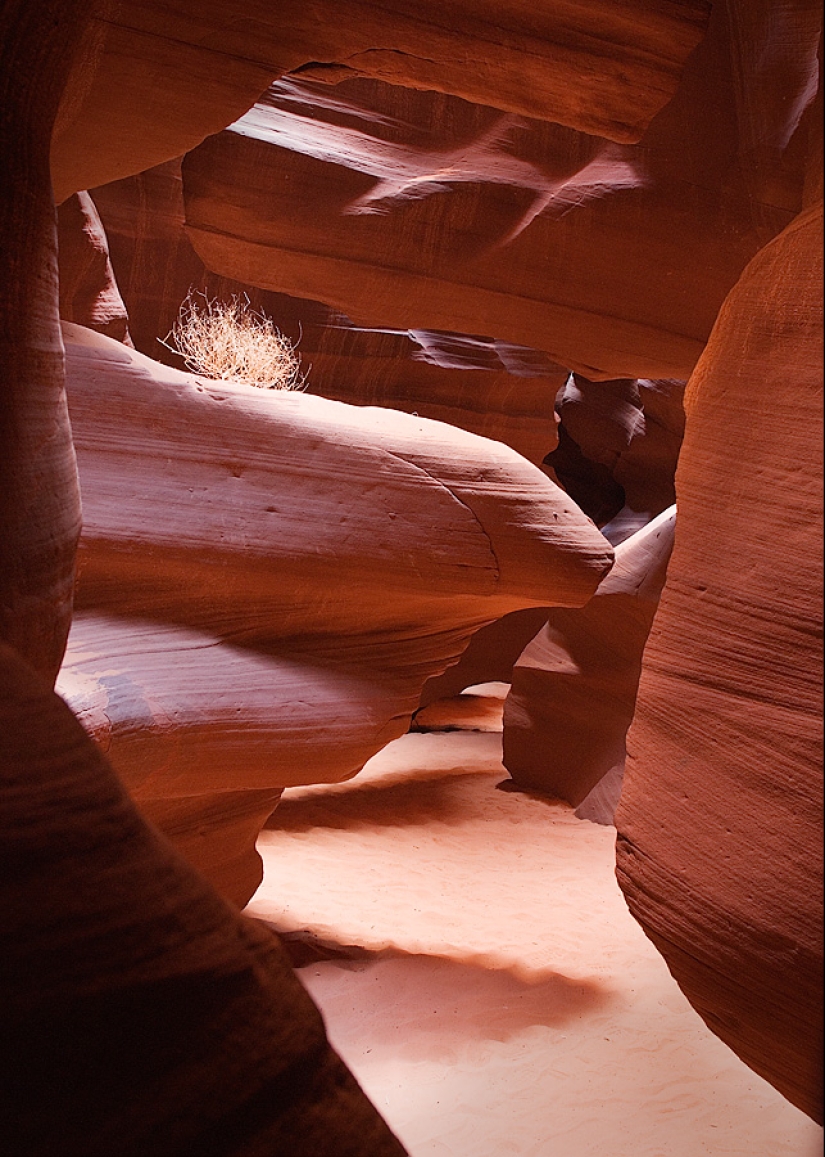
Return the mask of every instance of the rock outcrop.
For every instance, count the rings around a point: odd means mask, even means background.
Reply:
[[[0,250],[3,274],[0,278],[0,364],[2,368],[0,408],[0,638],[25,654],[33,667],[53,680],[59,668],[70,624],[74,561],[80,521],[79,492],[63,383],[63,354],[58,325],[56,244],[54,210],[49,181],[49,146],[54,120],[77,42],[82,34],[89,5],[55,0],[35,4],[13,3],[3,8],[0,47],[0,149]]]
[[[553,400],[569,373],[538,352],[495,340],[424,331],[359,328],[324,304],[264,290],[209,272],[190,244],[185,228],[179,160],[97,189],[92,194],[104,221],[119,284],[128,307],[130,329],[138,350],[178,369],[182,361],[158,342],[169,334],[190,288],[226,302],[245,295],[253,307],[270,317],[296,346],[307,373],[307,392],[358,405],[379,405],[450,423],[468,431],[504,442],[538,465],[558,443]]]
[[[566,490],[615,545],[640,529],[675,502],[675,473],[684,427],[683,395],[685,383],[677,381],[625,380],[595,383],[572,374],[555,401],[559,422],[559,445],[543,460]]]
[[[644,648],[664,582],[676,523],[675,508],[670,508],[616,547],[615,565],[586,606],[575,610],[551,609],[548,621],[514,664],[511,689],[504,707],[503,761],[516,785],[580,805],[603,778],[612,772],[613,805],[618,799],[625,756],[625,739],[634,711]],[[610,822],[613,815],[603,815],[603,822]]]
[[[9,1154],[160,1155],[286,1153],[316,1157],[401,1157],[404,1151],[328,1043],[320,1015],[296,977],[277,939],[263,924],[236,914],[140,815],[110,766],[59,698],[6,646],[0,643],[0,770],[3,871],[0,880],[0,955],[3,1105],[0,1147]]]
[[[593,383],[571,374],[556,398],[559,446],[543,458],[543,466],[615,546],[636,534],[675,502],[674,476],[684,425],[682,400],[684,382],[641,380]],[[422,707],[437,698],[454,696],[469,685],[491,681],[512,682],[514,664],[547,621],[548,611],[528,610],[513,613],[478,631],[456,665],[428,681],[422,693]],[[616,641],[624,628],[631,633],[625,643],[638,659],[649,624],[640,633],[629,624],[610,626],[603,642],[609,651],[608,636]],[[610,799],[598,810],[601,817],[611,814],[622,775],[614,775]],[[548,748],[546,736],[537,740],[536,759],[543,758]],[[546,709],[544,693],[540,691],[535,713],[540,717]],[[652,615],[659,592],[648,591],[648,609]],[[628,687],[634,688],[639,676],[635,666]],[[640,563],[645,550],[633,557]],[[580,612],[586,620],[590,608]],[[615,656],[608,664],[614,672]]]
[[[595,380],[621,378],[686,379],[698,359],[721,303],[752,255],[799,211],[804,180],[804,146],[763,155],[763,176],[743,161],[744,134],[737,101],[749,102],[723,10],[686,67],[680,88],[637,144],[619,144],[546,121],[505,114],[497,106],[365,79],[345,80],[334,87],[285,77],[243,118],[187,154],[183,165],[187,223],[193,244],[209,269],[262,288],[327,302],[362,326],[427,329],[489,336],[545,351],[556,362]],[[806,77],[800,75],[785,135],[806,137],[800,118],[812,94]],[[753,23],[748,52],[782,54],[776,36]]]
[[[822,201],[810,207],[751,263],[727,301],[688,389],[686,434],[677,476],[679,526],[666,586],[646,652],[635,720],[628,738],[629,760],[618,816],[617,873],[631,910],[665,957],[674,976],[704,1019],[745,1061],[809,1114],[822,1120],[822,668]]]
[[[547,621],[549,608],[532,608],[525,610],[512,612],[474,634],[458,661],[444,672],[428,680],[421,694],[421,706],[425,707],[437,699],[451,699],[468,687],[480,683],[495,682],[510,683],[512,676],[513,666],[525,648]]]
[[[67,199],[58,209],[59,306],[61,319],[82,325],[131,345],[128,329],[128,317],[111,265],[106,234],[93,200],[87,192],[81,192]]]
[[[275,9],[264,0],[227,3],[210,0],[194,5],[188,0],[148,0],[124,10],[109,0],[98,6],[65,93],[53,149],[53,168],[57,198],[134,173],[184,153],[209,134],[218,132],[247,110],[275,77],[295,71],[333,81],[345,76],[372,76],[399,85],[454,94],[518,114],[548,118],[612,140],[637,140],[651,119],[672,96],[686,61],[707,27],[710,0],[627,0],[618,11],[610,0],[543,9],[526,19],[522,6],[512,1],[481,10],[466,0],[451,6],[395,0],[377,7],[363,0],[351,0],[344,14],[333,0],[287,0]]]
[[[216,1151],[394,1152],[392,1140],[356,1108],[353,1142],[322,1121],[350,1087],[318,1032],[287,1029],[280,1060],[261,1062],[247,1026],[272,1023],[238,976],[250,972],[269,994],[269,954],[149,831],[50,691],[70,629],[80,506],[60,340],[54,202],[182,157],[188,233],[209,276],[314,303],[320,326],[343,311],[349,335],[317,349],[330,381],[342,373],[349,338],[364,330],[353,390],[446,417],[529,446],[522,420],[542,415],[528,454],[538,461],[557,375],[571,369],[591,383],[691,380],[687,439],[678,477],[679,531],[662,604],[647,649],[618,824],[618,875],[632,909],[711,1028],[797,1105],[821,1120],[821,567],[817,537],[821,527],[822,203],[821,3],[812,0],[692,0],[615,0],[545,6],[412,3],[147,0],[9,0],[0,19],[0,267],[0,615],[5,697],[0,759],[12,870],[1,881],[9,1004],[14,1149],[35,1153],[122,1150],[204,1152],[199,1122],[207,1112]],[[153,368],[122,343],[73,329],[86,526],[68,693],[158,822],[239,901],[255,881],[254,831],[282,787],[270,693],[285,691],[283,750],[311,776],[341,777],[406,724],[424,681],[450,664],[481,625],[521,609],[584,602],[606,569],[610,551],[582,514],[507,449],[407,419],[311,398],[264,398]],[[650,461],[632,460],[633,442],[603,469],[634,517],[661,501],[641,497]],[[456,349],[494,367],[453,393]],[[199,1067],[173,1070],[183,1036],[164,1036],[170,1016],[184,1022]],[[142,1022],[127,1068],[110,1061],[133,1014]],[[320,703],[341,728],[330,746],[309,719]],[[258,750],[242,752],[230,702],[248,689],[235,711]],[[542,355],[548,378],[513,371],[515,361]],[[138,1046],[161,1009],[164,1020],[148,1059]],[[436,359],[405,379],[401,355]],[[252,1057],[250,1070],[221,1067],[233,1052]],[[222,762],[249,786],[217,783]],[[613,541],[634,524],[617,506]],[[80,305],[66,274],[63,312]]]
[[[245,902],[261,878],[253,837],[285,785],[349,778],[383,745],[406,730],[425,681],[454,662],[478,627],[520,608],[585,603],[612,562],[612,548],[583,514],[543,473],[503,445],[409,415],[237,384],[215,383],[170,369],[82,327],[66,325],[69,401],[85,506],[75,626],[61,688],[101,743],[146,813],[179,842],[213,880],[238,902]]]

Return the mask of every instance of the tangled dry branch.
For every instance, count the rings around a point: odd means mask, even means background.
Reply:
[[[161,344],[182,357],[188,370],[216,380],[241,382],[263,388],[285,390],[303,390],[307,383],[292,342],[279,331],[270,318],[252,308],[247,297],[234,295],[229,303],[209,298],[207,294],[190,290],[182,304],[173,328]]]

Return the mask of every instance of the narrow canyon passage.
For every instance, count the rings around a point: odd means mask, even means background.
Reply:
[[[822,0],[344,0],[9,0],[0,19],[0,984],[0,1157],[823,1157],[823,160]]]
[[[672,980],[665,964],[628,911],[614,878],[615,828],[578,820],[569,804],[496,788],[508,778],[501,762],[500,685],[490,685],[484,702],[464,696],[429,713],[444,730],[404,735],[373,758],[354,781],[289,789],[259,840],[265,879],[246,911],[276,927],[289,945],[302,981],[322,1011],[333,1044],[412,1157],[699,1157],[812,1157],[821,1151],[822,1131],[711,1034]]]

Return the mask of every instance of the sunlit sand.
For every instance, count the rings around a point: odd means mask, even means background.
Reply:
[[[627,911],[613,874],[614,829],[577,819],[568,805],[504,790],[499,731],[455,731],[405,735],[372,759],[359,777],[343,785],[289,789],[258,844],[265,863],[265,880],[247,910],[285,933],[302,980],[321,1008],[333,1043],[413,1157],[699,1157],[810,1157],[822,1151],[822,1131],[714,1037],[681,994],[662,960]],[[478,707],[456,714],[458,725],[497,726],[494,700],[486,725]]]

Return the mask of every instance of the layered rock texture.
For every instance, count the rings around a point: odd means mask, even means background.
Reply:
[[[362,75],[413,88],[450,93],[513,113],[547,118],[615,141],[635,140],[675,91],[684,63],[705,32],[710,6],[707,0],[630,0],[619,9],[609,2],[546,9],[528,19],[514,0],[480,9],[464,0],[447,11],[439,4],[395,0],[378,8],[361,0],[348,3],[345,16],[332,0],[290,1],[276,8],[261,0],[238,7],[210,0],[195,7],[186,0],[147,0],[125,12],[111,1],[97,7],[65,92],[52,155],[58,201],[70,193],[137,172],[182,153],[247,110],[275,76],[295,71],[332,80]]]
[[[129,344],[128,317],[110,262],[107,237],[95,205],[89,193],[83,191],[67,199],[58,209],[58,243],[60,294],[59,301],[61,319],[83,325]]]
[[[686,436],[678,471],[679,525],[668,580],[647,649],[636,718],[629,735],[629,765],[618,816],[617,872],[631,909],[661,950],[678,981],[709,1025],[750,1064],[805,1110],[821,1120],[822,928],[821,522],[822,386],[822,202],[806,211],[750,264],[724,308],[690,385]],[[763,409],[771,399],[772,430],[767,436]]]
[[[4,164],[0,165],[0,251],[4,265],[0,303],[0,360],[3,369],[0,410],[0,638],[27,655],[30,664],[53,680],[59,668],[70,624],[74,561],[80,522],[79,492],[65,397],[58,315],[55,220],[49,180],[49,146],[55,115],[84,23],[87,5],[54,2],[10,5],[3,11],[0,45],[0,100],[3,110],[0,132]]]
[[[551,610],[547,622],[517,660],[513,668],[511,689],[504,708],[504,763],[516,784],[578,805],[611,773],[612,804],[617,803],[625,757],[625,737],[633,716],[644,648],[664,583],[677,517],[672,507],[618,546],[614,567],[586,606],[577,610]],[[612,810],[606,802],[602,822],[612,822]]]
[[[595,383],[572,374],[556,398],[555,408],[559,418],[559,446],[544,459],[554,476],[615,545],[640,529],[676,501],[674,479],[684,428],[683,381],[622,380]]]
[[[296,977],[277,939],[260,923],[236,914],[141,816],[109,764],[57,696],[8,646],[0,644],[0,827],[4,852],[0,970],[3,993],[1,1066],[4,1094],[0,1148],[8,1154],[136,1154],[277,1153],[337,1157],[399,1157],[404,1153],[327,1041],[320,1015]]]
[[[494,336],[543,350],[559,363],[594,379],[626,377],[685,378],[694,366],[725,295],[753,253],[800,209],[805,152],[769,157],[760,175],[743,165],[736,101],[747,98],[722,10],[688,64],[679,90],[637,144],[621,144],[545,121],[503,114],[499,107],[365,79],[345,80],[333,89],[304,79],[279,80],[249,114],[187,155],[183,169],[189,237],[209,267],[253,285],[328,302],[362,325],[422,328]],[[776,52],[771,28],[751,28],[753,52]],[[804,90],[784,125],[791,136],[804,109]]]
[[[111,340],[67,323],[68,392],[84,502],[75,623],[59,687],[99,741],[143,808],[229,896],[244,904],[261,879],[253,839],[284,786],[348,778],[385,743],[406,731],[426,679],[453,663],[477,628],[521,607],[583,604],[612,564],[612,548],[563,491],[515,452],[447,425],[379,409],[352,407],[299,393],[260,390],[240,384],[214,383],[169,369]]]
[[[643,571],[659,580],[686,390],[688,418],[675,488],[680,520],[664,593],[645,652],[618,823],[617,872],[630,906],[707,1024],[794,1103],[821,1120],[821,533],[822,205],[821,5],[813,0],[603,0],[537,6],[480,3],[185,0],[10,0],[0,18],[0,269],[0,614],[3,807],[10,847],[0,889],[13,1096],[5,1144],[8,1152],[381,1154],[400,1151],[341,1068],[270,939],[242,922],[158,835],[147,816],[237,904],[261,878],[254,836],[287,784],[344,779],[405,726],[423,699],[510,672],[517,647],[549,606],[562,608],[516,670],[513,695],[562,759],[552,790],[609,819],[652,599],[608,572],[614,543],[625,560],[660,533]],[[239,384],[215,385],[152,361],[190,284],[222,296],[245,292],[302,344],[318,396],[263,395]],[[87,734],[50,693],[73,627],[60,685]],[[72,611],[81,514],[75,442],[84,502],[76,615]],[[517,756],[526,776],[538,775],[533,738]],[[566,676],[588,683],[588,724]],[[528,669],[556,689],[524,695]],[[600,609],[619,596],[627,603],[624,624]],[[59,313],[67,323],[71,426]]]
[[[558,443],[553,400],[566,381],[569,372],[538,351],[498,340],[420,330],[373,329],[356,325],[323,303],[268,291],[210,271],[194,251],[186,233],[179,160],[94,190],[94,200],[103,217],[136,348],[179,369],[182,361],[159,342],[174,326],[181,303],[192,287],[209,297],[228,301],[233,295],[246,296],[254,307],[277,321],[278,327],[294,342],[307,372],[307,392],[355,404],[381,405],[448,422],[477,434],[505,442],[530,460],[540,464]]]

